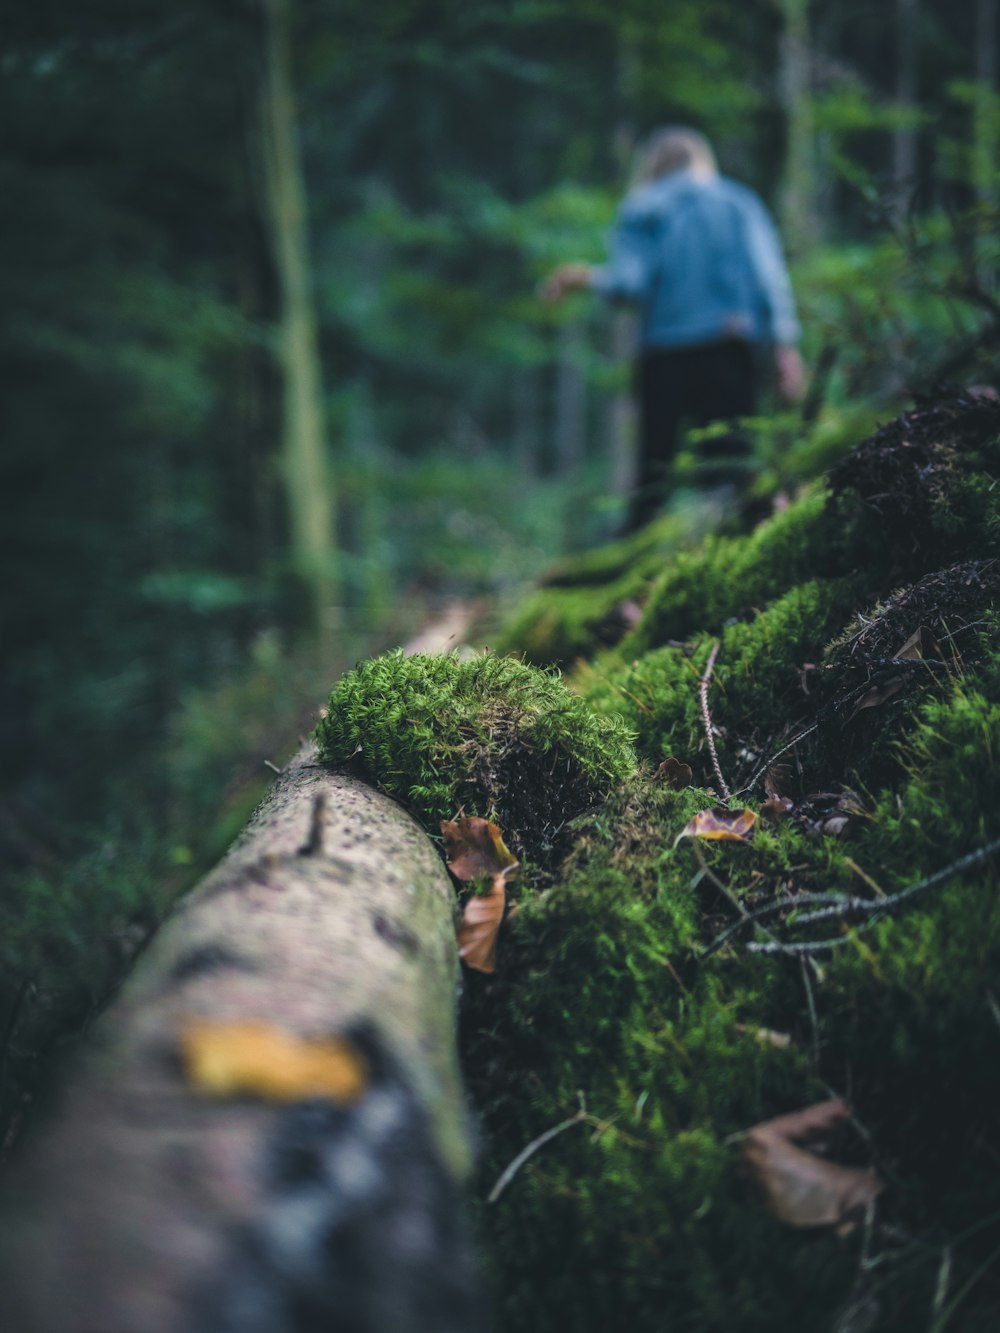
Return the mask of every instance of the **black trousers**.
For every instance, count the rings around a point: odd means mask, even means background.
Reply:
[[[742,340],[728,340],[689,348],[651,348],[644,351],[637,366],[637,387],[639,403],[639,448],[637,486],[632,496],[625,530],[633,531],[651,519],[665,498],[667,475],[677,450],[682,422],[699,428],[716,422],[733,423],[736,418],[755,415],[757,400],[757,363],[754,345]],[[699,445],[700,473],[705,484],[745,478],[749,443],[736,428]]]

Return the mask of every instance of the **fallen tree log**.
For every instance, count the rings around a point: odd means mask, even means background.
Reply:
[[[84,1043],[59,1093],[11,1168],[0,1213],[0,1301],[6,1333],[214,1333],[467,1330],[475,1324],[476,1299],[460,1193],[469,1158],[454,1044],[454,1004],[458,975],[451,885],[431,842],[401,807],[364,784],[320,767],[310,745],[290,764],[227,856],[159,931],[121,994]]]

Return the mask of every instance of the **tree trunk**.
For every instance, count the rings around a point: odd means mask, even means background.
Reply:
[[[997,0],[976,0],[975,63],[976,95],[973,116],[973,176],[978,198],[988,203],[997,198],[998,152],[1000,145],[1000,114],[997,103],[997,69],[998,7]]]
[[[399,806],[355,779],[326,772],[307,746],[290,765],[230,852],[155,937],[121,996],[95,1028],[55,1104],[12,1166],[0,1215],[0,1282],[3,1329],[16,1333],[286,1333],[317,1329],[385,1333],[470,1329],[475,1324],[471,1272],[459,1190],[469,1162],[454,1044],[454,1002],[458,976],[451,885],[430,840]],[[254,1055],[261,1028],[310,1052],[339,1039],[359,1086],[353,1090],[317,1091],[310,1076],[292,1073],[283,1087],[280,1059]],[[250,1045],[250,1067],[222,1086],[191,1059],[192,1034],[208,1032]]]
[[[260,98],[262,147],[266,209],[281,297],[280,354],[284,379],[283,394],[282,470],[286,493],[293,569],[308,591],[307,615],[312,631],[330,631],[338,599],[334,566],[336,546],[332,485],[325,452],[321,366],[311,284],[306,219],[306,196],[299,155],[291,64],[288,0],[257,0],[263,20],[263,69]]]
[[[900,113],[913,113],[917,97],[917,40],[918,0],[896,0],[896,58],[895,103]],[[893,183],[893,214],[898,224],[904,222],[909,212],[917,181],[918,157],[918,139],[915,127],[911,124],[902,124],[894,130],[892,171]]]
[[[789,252],[796,257],[805,252],[820,239],[815,199],[815,175],[813,162],[814,134],[811,87],[808,0],[781,0],[784,27],[781,40],[779,78],[787,128],[785,176],[781,205],[781,218]]]

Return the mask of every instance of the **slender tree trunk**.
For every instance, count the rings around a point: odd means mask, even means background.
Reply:
[[[974,109],[973,138],[973,176],[977,195],[982,202],[996,201],[998,195],[998,177],[1000,173],[1000,109],[998,105],[997,86],[998,0],[976,0],[975,73],[977,93]]]
[[[282,471],[287,498],[292,564],[307,590],[309,627],[319,632],[330,629],[339,599],[335,569],[336,535],[332,484],[325,451],[322,379],[309,263],[305,190],[298,147],[295,103],[291,72],[289,0],[257,0],[262,20],[264,60],[260,96],[261,130],[266,205],[281,295],[280,356],[284,376],[283,405]]]
[[[542,399],[539,372],[531,366],[516,366],[512,373],[512,412],[514,455],[519,476],[526,481],[534,480],[540,473],[540,447],[542,432]]]
[[[628,384],[611,394],[608,406],[608,432],[610,443],[610,492],[616,496],[627,496],[635,485],[636,467],[636,405]],[[630,365],[635,358],[636,318],[632,312],[619,310],[613,313],[610,326],[611,358],[616,365]]]
[[[819,240],[819,224],[815,201],[814,134],[810,71],[810,40],[808,0],[780,0],[784,21],[780,50],[779,80],[787,127],[785,178],[781,201],[781,219],[788,249],[792,255],[802,254]]]
[[[185,902],[154,939],[120,998],[97,1025],[54,1108],[12,1164],[0,1208],[0,1326],[11,1333],[295,1333],[315,1328],[373,1333],[463,1333],[475,1324],[470,1265],[458,1189],[469,1164],[454,1046],[454,1000],[458,977],[451,885],[430,840],[398,805],[357,781],[319,768],[308,746],[293,762],[224,861]],[[309,1061],[338,1041],[353,1088],[317,1086]]]
[[[609,486],[611,495],[625,497],[631,493],[636,478],[636,406],[630,380],[611,393],[608,404],[607,431],[609,446]],[[621,34],[616,71],[616,84],[619,112],[613,135],[613,152],[623,179],[627,179],[636,145],[636,88],[640,63],[634,40]],[[633,310],[615,309],[610,318],[610,355],[614,364],[631,366],[635,357],[637,317]]]
[[[558,474],[567,479],[578,475],[585,455],[586,403],[587,387],[583,364],[586,351],[584,324],[578,321],[563,324],[559,332],[556,390],[555,453]]]
[[[895,103],[898,110],[904,114],[914,109],[917,97],[917,28],[919,13],[919,0],[896,0],[896,46],[897,56],[895,90]],[[892,208],[896,221],[900,222],[907,216],[917,180],[918,162],[918,136],[914,127],[904,124],[896,128],[893,137],[893,156],[892,167],[893,193]]]

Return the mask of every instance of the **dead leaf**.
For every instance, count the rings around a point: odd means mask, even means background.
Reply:
[[[338,1037],[308,1038],[264,1022],[253,1020],[218,1021],[196,1018],[187,1023],[179,1040],[188,1081],[202,1094],[217,1097],[248,1095],[275,1102],[290,1102],[323,1097],[338,1102],[357,1101],[367,1086],[367,1071],[362,1057],[350,1043]]]
[[[735,1029],[739,1034],[752,1036],[762,1045],[767,1045],[780,1049],[787,1049],[791,1044],[791,1038],[789,1034],[780,1032],[767,1028],[741,1024],[735,1024]]]
[[[498,934],[503,919],[506,900],[505,882],[503,874],[497,874],[488,892],[483,894],[472,893],[466,901],[457,934],[460,960],[468,967],[486,973],[492,973],[496,971]]]
[[[940,647],[932,632],[925,626],[920,626],[893,655],[896,659],[915,660],[922,660],[926,658],[940,659],[942,655]]]
[[[489,885],[487,892],[470,894],[465,903],[457,934],[460,958],[467,967],[487,973],[495,972],[497,939],[506,904],[506,880],[519,864],[504,843],[498,826],[480,817],[469,817],[459,814],[454,821],[441,821],[441,831],[452,874],[463,883],[487,881]]]
[[[833,1099],[763,1123],[748,1131],[744,1146],[744,1159],[763,1191],[770,1209],[779,1220],[790,1226],[803,1228],[839,1226],[849,1214],[872,1203],[884,1187],[872,1171],[855,1167],[844,1167],[797,1146],[793,1141],[808,1138],[834,1128],[849,1118],[850,1108],[840,1099]]]
[[[794,803],[790,798],[775,796],[767,800],[762,806],[760,812],[761,819],[770,822],[777,822],[786,817],[794,810]]]
[[[789,764],[783,762],[773,764],[768,767],[764,776],[764,787],[766,795],[770,798],[779,798],[785,795],[791,783],[791,768]]]
[[[654,775],[654,780],[661,781],[669,788],[673,790],[682,790],[690,785],[693,775],[691,767],[673,757],[669,757],[660,763]]]
[[[857,703],[847,717],[846,721],[851,721],[863,710],[880,705],[900,692],[907,683],[907,678],[903,676],[898,676],[882,683],[872,686]]]
[[[441,832],[448,861],[448,868],[455,877],[464,883],[479,880],[491,880],[500,873],[505,877],[517,867],[518,861],[504,844],[499,826],[479,817],[468,817],[460,813],[455,820],[441,822]]]
[[[698,812],[688,823],[675,839],[675,847],[684,837],[695,837],[705,840],[735,841],[745,843],[749,841],[748,835],[757,823],[757,814],[746,807],[730,810],[724,807],[716,807]]]

